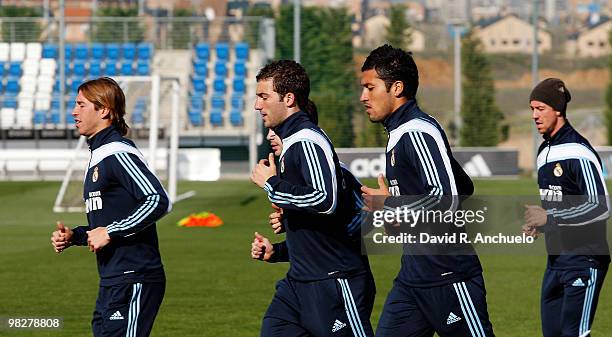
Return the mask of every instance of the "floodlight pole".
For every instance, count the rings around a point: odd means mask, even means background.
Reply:
[[[453,29],[454,35],[454,121],[456,133],[456,141],[458,145],[461,125],[460,108],[461,110],[461,98],[462,94],[461,81],[462,76],[461,69],[461,40],[460,36],[463,29],[464,28],[458,25],[454,25]]]
[[[300,57],[301,53],[300,44],[301,19],[300,9],[301,10],[300,0],[294,0],[294,32],[293,36],[294,48],[294,60],[300,64]]]
[[[533,3],[532,19],[533,23],[533,40],[532,63],[532,88],[538,84],[539,80],[538,70],[539,64],[539,53],[538,32],[539,0],[534,0]],[[540,140],[540,136],[534,123],[532,129],[533,141],[534,165],[537,170],[537,157]]]

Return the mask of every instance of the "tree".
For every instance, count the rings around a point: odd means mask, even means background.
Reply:
[[[470,30],[462,39],[462,53],[461,51],[463,73],[461,114],[462,120],[460,132],[460,146],[496,146],[499,140],[500,130],[499,123],[504,117],[495,102],[495,90],[489,62],[484,54],[480,40]]]
[[[144,40],[144,29],[137,20],[126,20],[121,22],[113,21],[107,21],[103,20],[94,22],[92,36],[92,40],[96,42],[101,42],[105,43],[121,41],[126,42],[139,42]],[[126,18],[138,16],[138,9],[135,7],[126,8],[116,7],[105,7],[97,9],[95,15],[99,17],[124,17]]]
[[[318,107],[319,115],[319,123],[337,147],[353,146],[354,140],[353,119],[356,108],[356,98],[357,80],[355,76],[352,45],[351,20],[346,9],[338,9],[315,7],[306,7],[301,9],[302,21],[301,44],[301,63],[308,72],[311,82],[311,98]],[[277,33],[277,58],[282,59],[293,59],[293,6],[283,6],[276,21]]]
[[[390,23],[386,30],[385,38],[388,43],[395,47],[404,49],[408,47],[412,42],[412,38],[411,27],[406,19],[405,12],[405,7],[401,5],[395,5],[390,8]]]
[[[612,56],[609,56],[608,63],[609,74],[609,78],[605,97],[606,101],[605,120],[607,139],[608,146],[612,144]],[[612,30],[611,30],[608,37],[609,39],[609,43],[612,44]]]
[[[36,19],[42,16],[42,12],[37,8],[10,6],[0,6],[0,17],[20,17],[25,18],[29,17],[33,20],[23,21],[6,21],[2,22],[2,41],[9,42],[38,42],[42,31],[40,24]]]
[[[173,11],[173,16],[180,19],[172,21],[171,36],[171,44],[173,49],[189,49],[191,41],[191,22],[181,20],[181,18],[188,18],[194,15],[192,9],[178,8]]]

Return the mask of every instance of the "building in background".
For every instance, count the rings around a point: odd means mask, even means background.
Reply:
[[[482,41],[484,48],[487,53],[519,53],[528,54],[532,53],[533,47],[533,26],[528,22],[519,18],[517,15],[513,14],[498,18],[480,24],[475,27],[476,36]],[[551,50],[551,34],[543,29],[539,29],[538,33],[539,53]]]
[[[609,55],[612,51],[609,42],[609,35],[612,28],[612,21],[607,17],[599,18],[599,21],[594,24],[587,24],[584,29],[570,35],[566,43],[566,50],[569,57],[601,57]]]

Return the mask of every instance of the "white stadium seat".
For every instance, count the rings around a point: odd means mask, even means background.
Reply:
[[[43,44],[34,42],[32,43],[27,43],[26,48],[26,58],[29,59],[37,60],[41,59],[42,55],[42,45]]]
[[[25,43],[18,43],[14,42],[10,44],[10,60],[13,61],[22,61],[25,59],[26,47]]]
[[[10,48],[10,43],[0,42],[0,61],[1,61],[5,62],[9,60]]]

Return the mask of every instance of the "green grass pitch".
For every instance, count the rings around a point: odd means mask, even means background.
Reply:
[[[275,282],[285,275],[287,264],[273,265],[251,260],[249,254],[253,232],[258,231],[270,237],[274,236],[266,221],[270,210],[263,192],[247,181],[223,181],[211,183],[185,183],[178,186],[180,190],[196,190],[197,196],[176,204],[173,211],[158,223],[161,252],[167,275],[167,291],[152,335],[173,337],[202,336],[236,337],[243,336],[258,336],[261,319],[273,295]],[[53,252],[49,238],[57,220],[63,220],[67,225],[84,224],[84,214],[52,214],[52,205],[59,186],[58,182],[2,182],[0,186],[0,316],[63,316],[64,328],[58,331],[32,330],[28,331],[0,330],[0,336],[90,336],[90,322],[98,287],[95,257],[83,247],[74,247],[58,255]],[[545,256],[481,256],[488,294],[489,312],[497,336],[541,336],[539,324],[539,290],[545,264]],[[399,267],[399,256],[381,255],[370,258],[377,286],[377,295],[371,322],[376,325],[386,296]],[[476,182],[476,192],[481,195],[506,194],[536,194],[538,189],[532,179],[514,180],[485,180]],[[592,336],[612,336],[612,285],[608,276],[601,294]],[[226,222],[220,228],[178,228],[175,223],[186,215],[204,210],[214,212]]]

